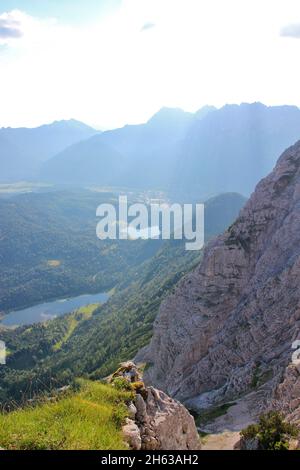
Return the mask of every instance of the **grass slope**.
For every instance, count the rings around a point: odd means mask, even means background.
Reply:
[[[81,380],[79,392],[71,394],[54,402],[46,402],[31,408],[20,409],[11,413],[0,415],[0,446],[9,450],[123,450],[127,448],[122,437],[121,426],[127,414],[125,403],[130,400],[130,393],[117,390],[108,385],[95,382]]]

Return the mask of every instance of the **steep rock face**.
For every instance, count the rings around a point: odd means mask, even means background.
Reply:
[[[134,405],[130,407],[135,409],[135,413],[127,422],[123,430],[128,443],[133,449],[140,450],[200,450],[200,439],[195,424],[194,419],[183,405],[165,394],[165,393],[152,387],[146,387],[147,398],[143,398],[141,394],[136,395]]]
[[[293,341],[300,336],[300,141],[283,153],[272,173],[258,184],[255,191],[233,225],[223,234],[206,247],[203,260],[197,268],[180,282],[173,294],[164,301],[155,324],[153,338],[149,347],[138,355],[137,360],[146,360],[150,366],[145,375],[145,380],[182,400],[200,395],[198,406],[205,406],[236,397],[246,391],[261,389],[266,400],[273,396],[277,384],[281,381],[285,368],[291,361]]]

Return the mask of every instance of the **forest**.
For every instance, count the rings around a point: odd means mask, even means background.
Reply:
[[[5,341],[8,349],[7,365],[0,369],[1,388],[0,393],[0,401],[6,404],[12,400],[24,400],[43,390],[50,390],[71,382],[77,377],[81,376],[96,379],[100,379],[113,371],[121,361],[133,358],[139,349],[147,344],[151,337],[153,323],[163,299],[174,287],[181,278],[198,263],[202,255],[202,251],[186,251],[184,240],[142,240],[133,242],[123,241],[124,245],[118,244],[113,248],[115,241],[109,240],[114,259],[114,266],[119,268],[117,272],[113,272],[108,261],[112,262],[107,254],[107,265],[103,264],[102,271],[110,276],[113,295],[107,303],[94,307],[90,310],[77,311],[51,321],[1,332],[1,339]],[[225,194],[209,200],[205,203],[206,224],[206,240],[222,232],[234,219],[246,200],[238,194]],[[87,271],[94,259],[86,260],[87,252],[84,253],[87,268],[81,272],[88,285]],[[77,252],[79,256],[78,267],[82,269],[80,262],[83,251],[77,246]],[[103,248],[104,256],[98,258],[106,262],[105,252]],[[56,296],[60,295],[62,291],[56,290]],[[49,282],[49,278],[45,277],[45,282]],[[122,245],[126,250],[121,250]]]

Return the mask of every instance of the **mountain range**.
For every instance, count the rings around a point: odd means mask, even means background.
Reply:
[[[168,192],[172,198],[183,200],[206,199],[214,195],[226,192],[237,192],[249,196],[260,179],[268,174],[275,164],[277,155],[300,138],[300,110],[294,106],[266,106],[260,103],[227,105],[219,109],[208,105],[193,114],[177,108],[163,108],[144,124],[130,125],[100,133],[77,121],[63,121],[33,129],[0,129],[0,158],[2,182],[33,179],[51,183],[124,187],[141,190],[156,189]]]
[[[145,124],[126,126],[120,129],[104,132],[78,144],[73,145],[45,163],[42,168],[41,178],[47,181],[63,183],[88,183],[144,189],[154,188],[167,191],[175,198],[185,199],[206,198],[222,192],[239,192],[248,196],[254,189],[257,182],[271,171],[276,161],[276,156],[300,137],[300,110],[296,107],[290,106],[268,107],[260,103],[253,104],[227,105],[218,110],[212,107],[206,107],[193,114],[177,109],[163,108]]]
[[[185,136],[195,116],[178,109],[163,108],[146,123],[138,125],[128,125],[119,129],[104,132],[65,150],[47,162],[42,169],[41,176],[44,180],[62,183],[77,183],[82,182],[103,185],[131,187],[141,189],[166,189],[167,176],[172,168],[179,143]]]
[[[97,131],[86,125],[76,120],[71,120],[67,121],[57,121],[51,124],[42,126],[35,128],[0,128],[0,165],[1,169],[0,182],[6,182],[30,179],[37,177],[41,164],[55,155],[67,147],[80,141],[88,138],[97,133]]]

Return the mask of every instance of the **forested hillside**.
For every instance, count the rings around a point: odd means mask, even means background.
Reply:
[[[157,253],[140,263],[133,266],[122,275],[122,280],[115,286],[114,294],[108,302],[88,315],[83,312],[66,316],[44,324],[33,325],[2,333],[1,338],[6,342],[9,352],[7,366],[0,369],[0,376],[2,384],[0,401],[5,401],[12,397],[19,399],[24,395],[33,394],[40,389],[67,383],[76,376],[88,376],[94,378],[100,378],[110,373],[120,361],[133,357],[139,349],[148,343],[152,333],[152,326],[162,300],[183,276],[198,263],[201,257],[201,251],[186,251],[184,241],[178,240],[170,240],[162,243],[159,247]],[[209,230],[206,237],[211,237],[228,226],[236,217],[245,200],[237,194],[222,195],[207,202],[206,214]],[[148,250],[149,241],[144,245]]]
[[[1,272],[0,295],[0,312],[17,309],[48,300],[87,293],[95,293],[109,290],[121,280],[128,269],[152,255],[157,248],[159,242],[153,243],[149,242],[146,247],[144,241],[138,240],[133,244],[118,240],[99,241],[96,236],[96,226],[99,219],[96,218],[96,208],[103,201],[117,205],[117,195],[112,193],[99,193],[82,190],[72,190],[20,195],[9,199],[0,198],[0,256]]]

